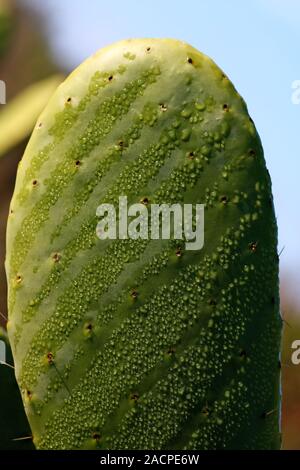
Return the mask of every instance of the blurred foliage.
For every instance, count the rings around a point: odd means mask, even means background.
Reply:
[[[0,363],[0,401],[1,405],[0,410],[0,450],[25,450],[34,449],[31,437],[31,432],[23,406],[19,389],[15,378],[14,369],[9,366],[13,364],[13,360],[6,333],[1,327],[0,330],[0,340],[5,342],[6,348],[6,365]]]
[[[7,102],[20,91],[26,87],[37,81],[48,77],[52,74],[57,72],[57,66],[53,60],[43,33],[43,22],[34,12],[24,9],[20,2],[16,2],[12,0],[0,0],[0,19],[1,17],[1,4],[3,12],[3,5],[9,5],[10,20],[4,21],[5,14],[2,19],[4,29],[10,27],[10,33],[5,35],[0,35],[0,48],[3,52],[0,56],[0,77],[7,85]]]
[[[0,301],[1,323],[5,326],[6,306],[6,280],[4,267],[6,223],[9,203],[13,192],[17,167],[25,148],[28,137],[35,124],[37,118],[44,107],[50,96],[62,79],[49,53],[47,44],[41,31],[42,23],[33,12],[26,10],[14,1],[0,0],[0,79],[6,83],[7,94],[6,99],[8,104],[0,106],[0,207]],[[26,418],[13,368],[0,363],[0,449],[33,449],[32,439],[25,439],[32,435]],[[7,348],[7,363],[13,365],[13,360],[5,331],[0,328],[0,340],[5,341]]]
[[[12,33],[13,25],[12,11],[11,10],[10,3],[6,0],[0,0],[0,58],[3,56],[5,51],[8,46],[10,38]]]
[[[294,350],[291,347],[294,340],[300,340],[300,306],[295,302],[291,302],[288,298],[283,302],[282,313],[284,324],[281,361],[282,365],[282,419],[283,441],[283,449],[300,450],[300,365],[294,365],[290,359]]]
[[[44,27],[42,19],[33,11],[27,9],[19,2],[12,0],[0,0],[0,79],[6,83],[7,105],[0,105],[0,146],[2,150],[0,180],[0,311],[7,316],[6,299],[6,279],[4,267],[6,222],[10,200],[13,192],[17,167],[25,148],[28,136],[32,129],[39,114],[53,89],[60,79],[56,76],[58,69],[49,52],[48,45],[43,33]],[[33,93],[35,87],[38,94]],[[34,94],[34,100],[30,95]]]
[[[52,75],[51,77],[38,82],[28,87],[23,91],[8,104],[4,108],[0,115],[0,133],[1,137],[0,144],[0,158],[31,134],[33,128],[39,115],[47,103],[49,98],[61,82],[63,77],[60,75]]]

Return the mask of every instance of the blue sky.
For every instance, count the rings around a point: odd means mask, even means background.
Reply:
[[[70,71],[94,51],[117,40],[132,37],[173,37],[187,41],[200,50],[212,57],[231,79],[248,104],[249,111],[255,122],[263,143],[267,163],[273,182],[273,190],[279,228],[279,249],[285,247],[281,257],[282,270],[296,273],[299,281],[298,267],[300,260],[300,162],[299,157],[300,135],[300,106],[292,103],[292,82],[300,79],[300,0],[252,0],[247,3],[239,0],[88,0],[24,0],[24,2],[43,11],[53,51],[58,59]]]

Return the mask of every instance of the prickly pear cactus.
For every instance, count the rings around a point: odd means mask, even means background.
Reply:
[[[274,449],[280,446],[279,419],[279,351],[281,320],[279,315],[277,234],[270,180],[265,164],[261,143],[245,104],[227,77],[211,60],[187,44],[175,40],[147,39],[123,41],[98,52],[77,69],[57,90],[37,124],[19,169],[8,222],[6,267],[9,287],[9,335],[13,350],[17,377],[36,447],[40,449],[96,448],[115,449]],[[205,203],[205,240],[203,250],[187,251],[181,241],[136,239],[100,240],[96,235],[96,210],[100,203],[118,204],[119,195],[126,195],[129,203]]]

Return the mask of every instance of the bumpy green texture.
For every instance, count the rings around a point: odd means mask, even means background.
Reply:
[[[8,223],[6,268],[9,287],[9,335],[13,350],[17,376],[36,447],[40,449],[98,448],[115,449],[273,449],[280,447],[279,418],[279,351],[281,320],[279,315],[277,233],[270,179],[266,168],[260,141],[245,104],[229,80],[210,59],[185,43],[167,39],[124,40],[95,54],[74,72],[58,89],[40,118],[20,165]],[[96,235],[96,207],[103,202],[117,204],[119,195],[128,195],[128,203],[205,203],[205,244],[201,251],[186,251],[183,243],[175,240],[99,240]]]
[[[1,354],[0,361],[5,359],[5,363],[0,363],[0,446],[0,450],[26,450],[33,449],[32,436],[24,410],[19,389],[14,374],[12,355],[6,332],[0,326],[0,348]],[[3,352],[5,357],[1,357]]]

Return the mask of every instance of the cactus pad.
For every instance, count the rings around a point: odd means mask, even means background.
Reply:
[[[279,312],[277,234],[270,180],[265,164],[261,143],[245,104],[225,74],[207,57],[185,43],[167,39],[125,40],[102,50],[86,61],[59,87],[39,119],[19,168],[8,224],[6,265],[9,288],[9,336],[13,351],[17,377],[36,447],[40,449],[274,449],[280,446],[279,419],[279,373],[278,360],[281,326]],[[129,203],[205,203],[205,240],[203,249],[189,252],[179,240],[99,240],[96,235],[96,210],[100,203],[118,204],[119,195],[127,195]]]

